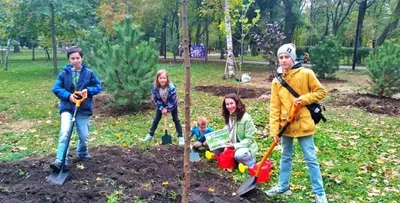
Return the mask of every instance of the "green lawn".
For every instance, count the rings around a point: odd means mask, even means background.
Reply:
[[[400,119],[367,113],[359,109],[328,106],[325,115],[330,121],[318,125],[315,143],[318,149],[317,153],[323,176],[325,188],[328,195],[328,199],[333,202],[396,202],[400,197],[399,187],[400,183],[400,140]],[[27,62],[10,62],[8,71],[1,71],[0,77],[0,161],[9,161],[29,157],[36,157],[55,153],[60,123],[58,111],[54,106],[58,100],[51,91],[55,78],[52,74],[52,62]],[[92,116],[90,147],[101,145],[110,145],[129,146],[138,144],[140,139],[144,138],[151,124],[153,116],[153,109],[117,117]],[[223,127],[223,120],[220,115],[222,98],[206,93],[193,91],[196,85],[222,85],[239,87],[243,85],[231,80],[220,80],[224,70],[224,65],[218,64],[192,64],[191,71],[191,121],[200,115],[206,116],[215,130]],[[276,200],[283,200],[289,202],[309,202],[313,200],[313,196],[307,167],[302,158],[300,147],[296,143],[291,180],[291,188],[295,191],[291,197],[277,197]],[[169,71],[171,80],[177,85],[180,104],[180,119],[184,125],[184,70],[181,64],[160,64],[158,68],[164,68]],[[244,99],[248,111],[257,125],[262,127],[268,120],[268,102],[260,99]],[[267,183],[260,185],[259,188],[266,189],[277,183],[279,162],[280,155],[278,146],[272,154],[273,168],[271,180]],[[259,159],[270,145],[272,139],[266,139],[263,132],[268,132],[268,125],[264,128],[260,127],[257,137],[260,146]],[[240,182],[250,177],[235,170],[231,177]],[[171,133],[175,134],[172,120],[168,119]],[[262,67],[257,67],[253,70],[257,73],[264,73]],[[159,129],[155,134],[160,136],[163,132]],[[73,140],[70,146],[75,146],[77,140]],[[243,69],[249,71],[248,66]]]

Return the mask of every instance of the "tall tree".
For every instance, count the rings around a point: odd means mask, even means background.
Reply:
[[[294,32],[296,28],[297,24],[300,20],[300,9],[299,9],[301,4],[299,0],[282,0],[284,6],[285,14],[284,32],[286,36],[285,40],[284,38],[284,43],[286,43],[293,42]]]
[[[360,0],[359,4],[359,8],[357,24],[356,37],[355,36],[354,50],[353,57],[352,70],[355,71],[355,65],[357,60],[358,52],[359,54],[358,49],[357,47],[361,47],[362,41],[362,29],[366,11],[372,4],[375,1],[366,2],[369,0]]]
[[[356,0],[340,0],[335,2],[334,3],[334,11],[332,11],[332,34],[336,36],[338,30],[347,18]]]
[[[397,5],[395,10],[392,14],[390,19],[388,23],[376,41],[375,46],[376,47],[381,45],[387,37],[391,37],[394,36],[394,35],[397,30],[398,23],[400,18],[400,0],[397,0]]]
[[[234,77],[235,73],[234,68],[234,62],[233,45],[232,41],[231,22],[231,18],[229,13],[230,11],[230,4],[229,0],[225,0],[224,4],[225,26],[225,30],[227,49],[227,63],[226,61],[228,68],[228,76],[230,77]]]

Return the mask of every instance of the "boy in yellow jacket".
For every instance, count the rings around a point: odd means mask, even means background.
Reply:
[[[327,203],[326,195],[323,187],[323,183],[318,161],[317,160],[313,138],[315,131],[315,125],[309,111],[305,106],[321,100],[326,96],[326,91],[322,86],[311,69],[303,68],[301,62],[295,63],[296,57],[295,44],[284,44],[279,48],[277,53],[280,65],[278,72],[290,87],[301,96],[296,98],[275,78],[271,85],[270,116],[270,135],[274,138],[274,142],[282,142],[282,153],[280,163],[280,175],[278,184],[264,193],[268,196],[273,196],[277,194],[282,194],[289,195],[292,193],[289,186],[290,173],[292,166],[293,144],[294,138],[297,138],[302,150],[304,158],[308,166],[313,190],[316,196],[316,202]],[[302,106],[298,116],[289,126],[281,138],[277,136],[289,115],[289,111],[293,104],[299,102]]]

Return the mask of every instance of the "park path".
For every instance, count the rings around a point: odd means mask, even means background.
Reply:
[[[268,65],[268,62],[264,61],[253,61],[245,60],[244,59],[243,64],[251,64]],[[226,63],[226,59],[220,59],[210,58],[209,57],[208,62],[225,63]],[[159,61],[173,61],[173,56],[167,56],[165,60],[164,57],[165,56],[160,56],[159,59]],[[339,69],[346,70],[351,70],[352,68],[352,66],[345,65],[341,65],[340,64]],[[364,66],[355,66],[355,70],[358,71],[364,71],[368,69]],[[204,59],[195,58],[191,58],[191,61],[195,61],[200,62],[204,61]],[[182,57],[176,57],[176,60],[183,63],[184,58]],[[303,66],[309,68],[313,65],[311,64],[304,64],[303,62]],[[236,61],[239,62],[239,60]]]

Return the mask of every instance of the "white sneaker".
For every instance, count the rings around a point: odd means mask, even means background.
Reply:
[[[186,143],[184,143],[184,138],[182,137],[178,137],[178,145],[182,146]]]
[[[328,203],[326,196],[326,195],[324,192],[322,196],[320,196],[316,195],[316,203]]]
[[[271,197],[277,195],[291,195],[292,193],[292,192],[289,188],[287,189],[283,189],[277,186],[274,187],[266,191],[265,192],[266,196]]]
[[[146,142],[150,142],[153,138],[154,137],[149,134],[145,135],[147,136],[141,141]]]

